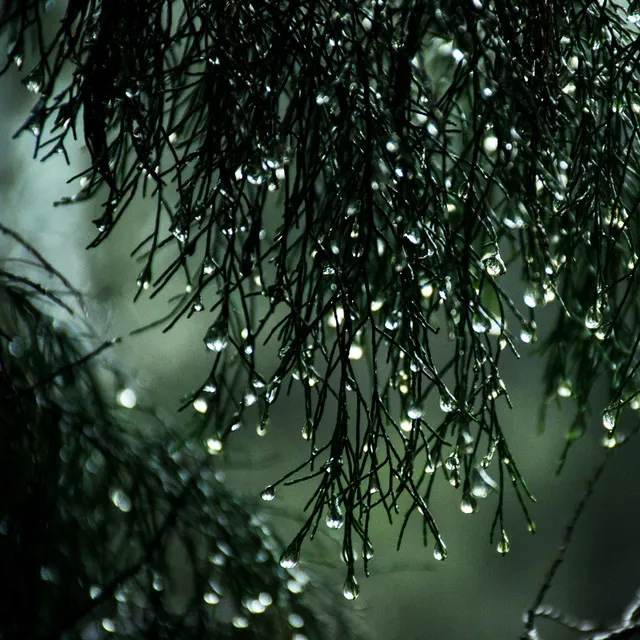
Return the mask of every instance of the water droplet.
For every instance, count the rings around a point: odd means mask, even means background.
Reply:
[[[440,561],[445,560],[447,556],[447,550],[445,545],[442,539],[438,538],[435,543],[433,554],[434,559]]]
[[[597,329],[602,323],[603,319],[602,314],[599,309],[595,307],[591,307],[587,313],[585,319],[585,325],[588,329],[593,330]]]
[[[529,283],[529,285],[527,286],[523,295],[523,299],[526,306],[530,308],[535,308],[543,303],[544,299],[541,294],[538,286],[533,283]]]
[[[131,510],[132,506],[130,498],[122,490],[118,489],[112,489],[110,492],[110,498],[113,504],[124,513],[127,513]]]
[[[399,145],[397,141],[395,140],[389,140],[386,144],[386,149],[391,153],[395,153],[399,150]]]
[[[344,597],[348,600],[355,600],[359,596],[360,592],[360,588],[354,574],[349,574],[344,584],[343,593]]]
[[[36,94],[40,92],[44,83],[44,76],[42,67],[38,65],[26,76],[22,83],[29,91]]]
[[[329,327],[335,328],[343,323],[344,319],[344,309],[338,306],[328,315],[327,323]]]
[[[497,137],[493,135],[487,135],[483,140],[483,146],[484,150],[488,153],[495,153],[498,148],[499,141]]]
[[[328,513],[326,520],[326,524],[328,528],[333,529],[340,529],[344,524],[344,520],[340,506],[337,500],[333,500],[329,506]]]
[[[531,321],[525,323],[522,328],[520,334],[520,340],[527,344],[535,342],[536,338],[536,326],[535,322]]]
[[[294,542],[284,551],[281,557],[279,562],[281,567],[285,569],[290,569],[294,568],[298,564],[300,556],[299,546]]]
[[[367,560],[371,560],[374,556],[374,550],[372,544],[368,541],[363,545],[363,549],[362,553],[363,557]]]
[[[311,420],[307,420],[303,426],[301,432],[302,438],[307,441],[311,439],[313,435],[313,424]]]
[[[266,417],[256,426],[256,432],[258,436],[263,437],[267,435],[270,422],[270,418]]]
[[[136,281],[137,286],[144,290],[148,290],[150,283],[147,270],[145,268],[139,275]]]
[[[615,409],[607,408],[603,413],[602,419],[603,425],[606,430],[611,431],[615,428],[617,419],[617,413]]]
[[[275,498],[275,490],[273,486],[268,486],[262,491],[261,496],[262,500],[268,502],[272,502]]]
[[[557,388],[557,392],[558,396],[565,398],[571,397],[572,393],[572,385],[570,380],[566,379],[567,380],[562,380],[559,384]]]
[[[212,275],[216,270],[216,266],[214,260],[209,256],[205,256],[203,263],[202,270],[205,275]]]
[[[420,289],[422,297],[426,299],[430,298],[433,295],[434,291],[433,285],[424,279],[420,284]]]
[[[396,330],[399,325],[398,313],[392,313],[392,315],[388,317],[385,321],[384,325],[387,330],[392,331]]]
[[[488,331],[491,327],[491,320],[481,313],[478,313],[474,315],[472,322],[472,327],[473,331],[480,334]]]
[[[291,627],[298,629],[304,627],[304,621],[302,617],[297,614],[293,613],[288,616],[288,622]]]
[[[608,432],[603,438],[602,442],[603,446],[610,449],[615,447],[617,443],[617,438],[615,434],[611,432]]]
[[[214,592],[206,592],[203,596],[203,600],[206,604],[213,605],[217,604],[218,603],[220,599],[219,595]]]
[[[509,552],[510,548],[510,543],[506,533],[503,529],[501,536],[501,538],[497,545],[496,549],[501,555],[505,555]]]
[[[404,238],[408,240],[411,244],[416,245],[420,244],[420,240],[419,231],[415,230],[413,230],[404,234]]]
[[[200,397],[193,400],[193,406],[196,411],[202,414],[206,413],[208,409],[208,404],[205,398]]]
[[[225,349],[227,345],[227,333],[225,323],[218,321],[210,326],[204,338],[204,343],[209,350],[219,353]]]
[[[466,514],[472,514],[478,511],[478,506],[476,498],[470,493],[465,493],[462,499],[460,506],[461,511]]]
[[[490,276],[495,277],[499,276],[505,273],[506,267],[498,251],[494,253],[486,254],[481,260],[485,270]]]
[[[125,388],[120,390],[117,394],[116,399],[117,403],[126,408],[131,409],[135,407],[137,403],[137,398],[136,394],[134,390],[129,388]]]
[[[471,493],[474,497],[483,499],[487,497],[491,490],[497,490],[498,485],[482,466],[473,468],[471,479]]]
[[[110,633],[115,632],[116,628],[115,624],[113,620],[109,618],[104,618],[102,621],[102,626],[104,630]]]
[[[456,403],[454,399],[447,393],[445,393],[440,396],[440,407],[443,412],[448,413],[455,411],[456,407]]]
[[[232,620],[232,625],[236,628],[241,629],[245,629],[249,626],[249,622],[247,618],[243,616],[235,616]]]
[[[360,360],[362,357],[364,352],[362,347],[355,343],[351,343],[349,350],[349,359],[354,360]]]
[[[171,226],[169,230],[172,235],[182,244],[186,243],[188,237],[189,231],[188,227],[183,226],[180,222],[176,222]]]
[[[410,419],[415,420],[420,419],[423,415],[423,408],[419,405],[415,404],[410,406],[407,410],[407,415]]]
[[[222,451],[223,446],[222,441],[218,438],[209,438],[206,442],[207,450],[210,455],[216,455]]]
[[[257,402],[257,396],[253,390],[248,390],[245,394],[243,400],[244,406],[247,407],[251,406]]]

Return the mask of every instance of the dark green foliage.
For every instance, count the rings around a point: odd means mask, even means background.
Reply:
[[[1,637],[7,640],[45,638],[173,638],[233,637],[246,627],[245,638],[290,638],[298,627],[308,638],[357,637],[355,617],[315,586],[307,585],[311,577],[297,568],[283,569],[278,562],[281,546],[263,520],[227,490],[219,480],[210,456],[184,442],[184,434],[172,431],[148,410],[138,410],[133,421],[124,410],[105,401],[118,377],[98,355],[109,343],[92,352],[68,330],[79,328],[43,311],[43,300],[67,307],[60,297],[25,278],[2,271],[0,275],[0,515],[0,621]],[[52,276],[59,276],[46,262],[43,269]]]
[[[193,447],[221,443],[258,408],[265,425],[274,402],[294,389],[305,398],[309,458],[266,491],[269,499],[279,484],[305,480],[314,484],[307,519],[283,559],[291,565],[305,538],[322,524],[343,529],[343,554],[347,564],[347,595],[355,595],[355,548],[368,547],[371,510],[379,506],[393,519],[403,493],[410,497],[402,528],[415,513],[440,560],[447,552],[429,503],[440,476],[460,490],[462,511],[472,512],[493,487],[499,494],[491,536],[498,532],[498,551],[509,551],[503,509],[506,484],[511,485],[526,514],[530,496],[501,426],[499,407],[510,402],[500,371],[502,359],[536,341],[543,306],[556,307],[555,327],[540,343],[548,354],[547,399],[573,396],[578,416],[568,432],[567,447],[583,434],[594,384],[607,385],[610,404],[603,417],[606,447],[618,443],[618,413],[638,400],[638,133],[640,114],[636,1],[626,8],[611,2],[433,2],[422,0],[365,3],[333,0],[297,2],[95,1],[69,1],[51,38],[44,36],[42,2],[6,2],[0,30],[11,34],[7,65],[29,63],[25,84],[39,96],[23,129],[36,135],[36,155],[61,153],[81,122],[91,164],[80,176],[80,191],[60,204],[100,196],[104,205],[93,247],[105,241],[137,195],[150,196],[157,215],[134,253],[141,263],[140,295],[150,287],[153,297],[173,280],[187,287],[165,328],[206,308],[212,324],[204,339],[211,361],[211,374],[194,396],[216,389]],[[280,363],[266,371],[262,353],[270,342],[276,344]]]

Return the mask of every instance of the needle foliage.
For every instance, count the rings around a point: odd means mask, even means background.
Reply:
[[[534,531],[527,507],[531,497],[500,421],[510,401],[501,366],[537,341],[537,317],[555,313],[553,327],[536,345],[548,355],[544,404],[557,397],[572,397],[577,408],[560,464],[585,431],[593,385],[605,385],[610,402],[603,416],[604,446],[612,448],[625,437],[618,428],[620,412],[638,406],[638,245],[640,84],[637,0],[624,6],[607,0],[507,2],[406,0],[363,2],[351,0],[220,2],[149,0],[70,0],[49,23],[46,2],[8,0],[0,14],[0,31],[8,45],[5,70],[17,66],[37,101],[21,130],[35,135],[35,154],[45,161],[81,136],[88,151],[87,167],[76,178],[78,193],[59,199],[59,205],[97,198],[102,206],[92,247],[102,244],[143,195],[156,212],[151,227],[143,229],[134,256],[140,262],[139,295],[154,297],[172,281],[185,290],[164,326],[165,331],[197,314],[209,314],[210,328],[199,340],[212,369],[190,400],[206,397],[208,410],[189,445],[206,453],[217,453],[240,425],[252,422],[266,432],[273,405],[293,392],[302,395],[307,415],[300,434],[308,443],[308,456],[263,492],[268,501],[287,483],[306,482],[312,488],[303,525],[281,558],[283,566],[295,566],[304,540],[325,525],[342,531],[347,598],[357,597],[360,548],[365,574],[371,554],[370,517],[378,509],[405,526],[416,517],[437,560],[446,558],[446,546],[430,504],[441,478],[458,489],[462,510],[470,514],[493,489],[498,493],[491,536],[501,554],[509,550],[503,507],[510,487]],[[276,367],[263,355],[272,345],[279,355]]]

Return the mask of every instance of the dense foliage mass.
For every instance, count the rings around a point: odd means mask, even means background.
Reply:
[[[251,421],[266,434],[272,405],[295,389],[303,395],[307,414],[300,435],[309,442],[308,458],[262,493],[269,502],[283,483],[313,482],[307,520],[280,560],[284,568],[296,565],[304,538],[322,525],[342,530],[348,599],[358,595],[356,560],[362,547],[365,573],[373,550],[368,528],[373,510],[380,507],[393,519],[403,493],[411,498],[402,523],[419,516],[436,559],[446,558],[446,546],[429,503],[441,477],[460,491],[461,510],[470,514],[493,489],[499,494],[491,536],[501,554],[510,550],[502,509],[509,484],[525,510],[530,496],[500,423],[500,405],[510,403],[501,361],[536,342],[538,313],[556,313],[554,328],[539,344],[548,354],[546,399],[573,397],[576,408],[565,450],[584,433],[594,384],[608,387],[609,405],[603,416],[604,446],[612,448],[625,437],[617,427],[621,410],[638,407],[638,170],[640,107],[638,1],[626,7],[604,0],[509,2],[356,1],[250,2],[71,0],[54,27],[45,19],[49,2],[8,0],[0,14],[0,30],[9,44],[5,70],[16,65],[38,100],[22,129],[35,135],[37,156],[65,155],[69,139],[81,132],[90,155],[89,167],[77,176],[79,192],[58,202],[65,204],[99,196],[103,205],[93,246],[103,243],[140,194],[152,200],[156,218],[134,252],[141,263],[138,293],[155,295],[176,279],[186,288],[164,329],[197,313],[210,313],[211,325],[203,339],[203,356],[211,359],[211,372],[191,400],[204,411],[200,430],[186,446],[216,455],[233,432]],[[269,369],[262,354],[272,342],[278,350],[278,365]]]

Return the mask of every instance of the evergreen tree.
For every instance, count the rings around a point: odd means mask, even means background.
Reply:
[[[25,69],[24,85],[38,97],[20,132],[35,134],[35,155],[46,161],[81,135],[89,153],[88,167],[77,176],[78,192],[57,201],[60,206],[99,197],[102,206],[92,247],[103,244],[140,195],[150,199],[157,215],[133,254],[141,263],[138,296],[153,295],[179,281],[181,293],[162,329],[207,312],[212,320],[201,347],[211,372],[188,401],[204,409],[198,427],[153,445],[100,400],[100,383],[77,342],[57,331],[27,293],[66,305],[51,291],[13,272],[5,272],[3,291],[13,322],[2,328],[2,383],[12,407],[5,418],[7,462],[27,507],[8,504],[6,561],[25,566],[47,605],[29,633],[34,637],[70,631],[91,611],[122,609],[118,590],[126,579],[143,604],[116,628],[123,637],[197,635],[226,621],[206,607],[205,579],[206,531],[219,542],[237,527],[259,554],[267,539],[210,474],[211,457],[224,449],[242,423],[255,422],[266,433],[273,405],[295,391],[305,399],[308,458],[266,488],[261,497],[269,503],[285,484],[306,482],[314,491],[298,533],[269,570],[229,574],[233,602],[287,579],[283,570],[295,571],[305,540],[325,525],[341,532],[346,573],[344,596],[355,600],[374,551],[369,526],[375,510],[400,521],[400,539],[411,519],[417,519],[436,560],[446,559],[447,546],[430,503],[441,478],[458,489],[461,511],[473,514],[482,498],[498,493],[490,537],[500,554],[510,551],[503,507],[511,489],[532,532],[531,497],[501,422],[502,405],[511,406],[502,361],[535,344],[546,356],[544,409],[555,397],[572,398],[576,407],[559,468],[581,437],[598,437],[609,451],[631,438],[619,425],[622,413],[639,407],[638,256],[640,73],[637,69],[639,1],[626,6],[605,0],[502,2],[358,1],[247,2],[68,0],[51,31],[47,15],[54,3],[37,0],[6,0],[0,7],[0,32],[8,42],[6,65]],[[175,530],[192,557],[194,596],[187,613],[174,616],[153,603],[156,573],[172,536]],[[608,400],[599,434],[587,433],[594,385],[607,387]],[[561,562],[560,554],[526,620],[526,637],[536,637],[535,618],[550,611],[539,606]],[[82,571],[67,568],[65,550],[99,543]],[[602,637],[630,637],[637,625],[634,603],[617,629],[602,630]],[[49,590],[44,558],[71,582]],[[538,340],[536,320],[556,313],[553,329]],[[125,515],[91,515],[107,497]],[[262,354],[275,344],[280,364],[268,371]],[[220,513],[241,513],[237,524],[219,525]],[[40,525],[25,532],[28,512],[37,511]],[[58,598],[81,604],[60,616]],[[80,472],[100,452],[91,477]],[[298,615],[294,606],[278,599],[279,610]],[[101,624],[107,633],[117,624],[107,614]],[[83,533],[73,532],[71,522],[89,522]],[[50,274],[58,273],[26,244]],[[154,495],[151,510],[135,504]],[[133,542],[123,551],[122,527]],[[275,637],[272,626],[255,637]],[[239,614],[226,620],[236,630]]]

